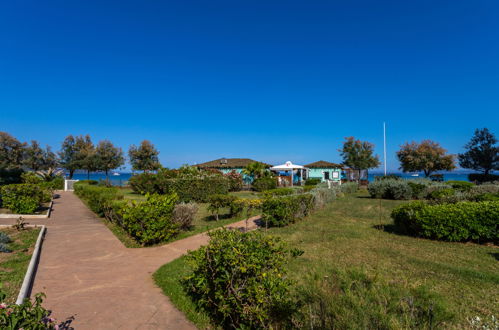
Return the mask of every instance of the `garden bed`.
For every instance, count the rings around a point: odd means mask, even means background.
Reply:
[[[1,208],[0,209],[0,219],[3,218],[17,218],[21,217],[26,218],[49,218],[52,208],[53,204],[53,200],[49,203],[43,203],[41,207],[33,214],[16,214],[12,213],[9,209]]]
[[[413,325],[422,320],[412,318],[432,319],[433,326],[445,328],[470,328],[470,318],[478,316],[483,320],[490,320],[492,315],[499,316],[499,307],[494,302],[498,301],[499,270],[498,266],[499,250],[498,246],[442,242],[394,234],[390,213],[393,208],[407,202],[390,200],[373,200],[364,192],[359,194],[341,198],[321,210],[290,226],[270,229],[269,233],[282,237],[292,247],[305,251],[302,256],[291,261],[288,266],[290,278],[296,283],[291,293],[304,299],[305,318],[298,317],[298,321],[308,322],[330,322],[339,328],[350,327],[370,328],[374,326],[392,328],[404,327],[409,322]],[[194,304],[182,289],[180,281],[189,271],[183,257],[161,267],[154,275],[156,282],[186,316],[200,328],[209,327],[210,317],[195,308]],[[428,315],[414,312],[416,307]],[[428,324],[419,324],[419,328],[429,327]],[[314,327],[320,327],[320,323],[315,323]],[[421,300],[426,304],[418,305]]]
[[[2,289],[7,295],[7,303],[14,303],[16,300],[23,282],[40,230],[40,228],[32,227],[27,227],[23,230],[19,231],[10,227],[0,227],[0,231],[8,235],[13,241],[7,245],[13,251],[9,253],[4,253],[0,252],[0,283],[2,283]]]

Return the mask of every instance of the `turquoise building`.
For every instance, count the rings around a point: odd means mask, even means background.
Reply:
[[[310,164],[304,165],[308,170],[308,178],[317,178],[324,182],[328,180],[333,181],[341,181],[342,171],[342,166],[339,164],[329,162],[321,160]]]
[[[241,173],[244,168],[251,163],[258,162],[254,160],[246,158],[222,158],[195,165],[193,165],[201,169],[215,169],[225,174],[235,171],[235,172],[243,175],[243,182],[247,184],[251,183],[254,179],[251,177]],[[268,167],[272,165],[262,163]]]

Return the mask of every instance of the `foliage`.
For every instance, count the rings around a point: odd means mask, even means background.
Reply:
[[[22,179],[21,177],[24,172],[22,168],[4,168],[0,167],[0,186],[9,184],[13,184],[22,183]]]
[[[451,319],[453,315],[449,313],[442,298],[431,292],[424,286],[405,287],[398,281],[388,281],[377,274],[355,268],[350,268],[346,270],[328,269],[313,276],[309,276],[307,285],[299,288],[297,294],[304,305],[294,317],[295,328],[329,329],[437,329],[445,322]]]
[[[303,218],[311,212],[313,205],[313,195],[309,193],[305,194],[301,194],[284,196],[267,198],[263,201],[262,208],[263,214],[261,219],[267,224],[265,225],[278,227],[285,226],[296,221],[297,220]]]
[[[159,189],[156,185],[158,180],[158,175],[151,173],[144,173],[137,175],[133,175],[129,180],[129,184],[133,191],[137,193],[145,195],[147,193],[159,193]]]
[[[172,219],[173,223],[178,224],[179,228],[183,230],[187,230],[191,227],[194,220],[195,216],[198,211],[198,205],[195,203],[182,203],[175,205],[173,212]]]
[[[267,190],[275,189],[277,187],[277,183],[275,178],[271,177],[262,177],[255,179],[252,183],[252,188],[257,191],[260,192]]]
[[[122,149],[114,146],[109,140],[104,140],[99,142],[95,149],[95,168],[96,170],[100,170],[105,172],[107,177],[109,171],[117,168],[123,165],[125,160],[124,159]]]
[[[340,191],[343,193],[347,194],[351,194],[355,193],[359,190],[359,186],[358,183],[354,182],[345,182],[347,183],[342,183],[340,186]]]
[[[400,150],[397,152],[397,156],[401,164],[401,169],[405,172],[414,172],[423,171],[428,178],[433,172],[443,170],[451,170],[455,168],[454,157],[445,153],[448,152],[437,143],[430,140],[423,140],[421,143],[413,142],[402,145]]]
[[[340,152],[343,159],[343,164],[359,172],[359,178],[362,170],[367,170],[373,168],[378,167],[380,163],[378,156],[373,154],[374,152],[374,144],[364,141],[357,140],[353,137],[347,137]]]
[[[146,140],[143,140],[138,148],[134,145],[130,146],[128,153],[131,165],[133,170],[140,170],[145,172],[158,170],[161,166],[158,156],[159,152],[150,141]]]
[[[19,142],[16,138],[5,132],[0,132],[0,168],[6,169],[19,168],[22,166],[25,145],[27,144]]]
[[[209,244],[196,251],[189,253],[188,258],[192,271],[182,282],[185,289],[195,302],[199,308],[209,313],[215,323],[225,328],[249,328],[254,329],[267,328],[272,324],[283,322],[294,311],[294,304],[289,294],[291,283],[286,277],[284,266],[289,258],[289,252],[281,240],[277,238],[258,231],[245,233],[224,229],[208,233],[211,239]]]
[[[43,181],[43,179],[38,176],[33,172],[29,171],[30,172],[25,172],[21,174],[21,178],[23,183],[32,184],[41,184]]]
[[[63,142],[61,146],[61,149],[58,154],[60,161],[62,167],[69,171],[69,179],[72,179],[75,171],[82,168],[81,163],[83,157],[80,151],[80,144],[76,144],[77,140],[73,135],[68,135]],[[79,138],[83,140],[82,136]]]
[[[305,186],[314,186],[320,183],[321,181],[321,179],[319,178],[310,178],[305,181]]]
[[[469,191],[476,185],[472,183],[464,181],[457,181],[451,180],[446,182],[444,182],[452,187],[452,188],[462,192]]]
[[[402,180],[401,176],[397,174],[386,174],[388,175],[375,176],[375,181],[386,180]]]
[[[11,238],[6,234],[4,232],[0,232],[0,243],[5,243],[3,244],[9,243],[11,242]]]
[[[483,183],[488,182],[499,181],[499,175],[490,174],[481,174],[473,173],[468,175],[468,180],[472,182]]]
[[[74,191],[77,196],[84,200],[90,209],[94,212],[100,216],[104,216],[107,208],[110,207],[113,201],[123,199],[123,194],[117,188],[113,187],[107,187],[85,184],[86,183],[77,182],[74,186]]]
[[[472,138],[465,146],[466,152],[458,155],[459,164],[463,168],[472,169],[478,171],[482,171],[485,176],[494,170],[499,170],[499,145],[497,145],[497,140],[493,133],[486,128],[481,129],[476,129]]]
[[[0,242],[0,252],[3,253],[10,253],[13,251],[8,247],[9,246],[5,243]]]
[[[25,329],[36,330],[57,329],[55,319],[49,317],[51,312],[42,307],[42,303],[45,296],[43,293],[36,294],[33,302],[26,298],[23,303],[19,305],[13,304],[8,304],[4,303],[6,296],[5,292],[0,291],[0,317],[0,328],[5,329]]]
[[[221,210],[225,208],[230,208],[231,211],[231,216],[235,214],[232,214],[232,212],[237,209],[235,208],[237,207],[233,206],[235,201],[238,200],[236,196],[220,194],[214,194],[216,195],[211,195],[208,199],[209,207],[208,205],[208,210],[214,215],[216,220],[218,221],[219,219],[219,215]]]
[[[239,191],[242,189],[243,183],[243,176],[235,171],[230,172],[223,175],[228,179],[229,185],[229,191]]]
[[[31,145],[25,147],[23,158],[23,165],[31,170],[36,171],[43,170],[56,167],[58,163],[56,156],[51,150],[51,149],[48,145],[45,150],[41,148],[38,142],[32,139]]]
[[[465,241],[469,240],[480,241],[497,241],[499,237],[498,218],[499,220],[499,202],[490,201],[484,202],[461,202],[453,204],[429,205],[420,201],[416,201],[400,206],[392,211],[392,217],[396,225],[402,231],[408,234],[429,238],[450,241]]]
[[[426,197],[427,193],[426,189],[431,182],[418,181],[414,180],[409,180],[411,181],[407,181],[407,185],[411,188],[412,196],[412,198],[417,199],[423,199]]]
[[[280,196],[290,195],[296,193],[296,190],[292,188],[287,187],[283,188],[277,188],[264,191],[263,190],[264,197],[269,198],[269,197]]]
[[[253,162],[249,164],[242,170],[242,173],[251,177],[255,180],[261,178],[265,177],[272,176],[271,172],[267,169],[267,167],[264,163],[258,162]]]
[[[435,200],[439,200],[444,198],[447,197],[455,195],[456,191],[454,189],[450,188],[446,188],[444,189],[434,190],[428,194],[428,198]]]
[[[316,188],[312,190],[311,189],[310,193],[313,197],[313,209],[315,210],[320,209],[324,207],[329,203],[336,199],[339,189],[337,188],[330,189],[328,188]]]
[[[36,211],[40,207],[42,203],[50,201],[52,195],[46,190],[42,189],[39,185],[31,184],[12,184],[3,186],[0,190],[0,194],[2,197],[2,201],[3,207],[10,209],[12,212],[22,214],[30,214]]]
[[[368,187],[368,191],[372,198],[379,198],[401,200],[405,200],[410,199],[413,195],[412,190],[407,181],[396,179],[385,179],[376,181],[370,183]]]
[[[139,201],[133,200],[131,205],[126,204],[121,210],[122,224],[123,228],[136,240],[143,245],[148,245],[169,240],[179,232],[180,224],[173,221],[172,217],[177,199],[176,194],[159,195],[147,195],[145,201]]]

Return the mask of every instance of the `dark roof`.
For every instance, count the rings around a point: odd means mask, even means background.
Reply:
[[[195,165],[199,168],[243,168],[247,166],[249,164],[257,161],[247,158],[221,158],[215,160]],[[271,166],[271,165],[264,163],[263,164],[269,167]]]
[[[340,164],[319,160],[321,161],[314,162],[304,166],[308,168],[342,168],[344,167]]]

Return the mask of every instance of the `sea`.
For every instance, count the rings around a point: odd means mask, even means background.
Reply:
[[[127,186],[130,178],[133,174],[129,172],[114,172],[120,175],[109,174],[109,180],[113,185],[118,186]],[[444,175],[444,181],[456,180],[459,181],[468,181],[468,172],[449,172],[445,173],[439,173]],[[400,176],[405,179],[425,178],[423,173],[418,173],[418,176],[413,176],[409,173],[404,173],[392,172],[388,174],[395,174]],[[89,180],[103,181],[107,179],[105,173],[90,173]],[[76,173],[73,175],[73,179],[78,180],[87,180],[87,173]],[[373,172],[369,174],[368,179],[370,182],[374,181],[376,176],[381,176],[384,174],[381,172]]]

